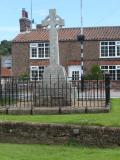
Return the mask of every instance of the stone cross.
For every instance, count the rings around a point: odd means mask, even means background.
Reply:
[[[55,64],[59,65],[59,51],[58,36],[58,31],[57,33],[58,28],[62,28],[60,27],[64,26],[64,20],[62,19],[57,15],[56,14],[56,9],[51,9],[49,10],[49,14],[42,22],[42,26],[47,27],[48,27],[49,31],[50,48],[50,65],[55,65]]]

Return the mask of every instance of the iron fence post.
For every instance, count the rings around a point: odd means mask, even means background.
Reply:
[[[108,106],[110,101],[110,75],[111,74],[107,73],[105,75],[105,94],[106,102],[106,106]]]
[[[83,93],[84,89],[84,75],[82,73],[81,78],[81,90]]]

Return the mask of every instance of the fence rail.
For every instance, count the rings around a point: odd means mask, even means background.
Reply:
[[[94,108],[105,107],[109,104],[110,98],[110,80],[108,75],[107,75],[101,80],[84,80],[86,79],[79,81],[68,81],[67,77],[65,81],[58,76],[57,80],[52,78],[51,77],[47,80],[42,79],[41,81],[33,80],[29,78],[24,78],[22,79],[18,77],[2,78],[1,77],[0,92],[0,108],[5,108],[6,110],[12,108],[28,108],[32,110],[32,109],[39,108],[52,108],[59,107],[59,111],[63,108],[85,108],[86,110],[89,108]]]

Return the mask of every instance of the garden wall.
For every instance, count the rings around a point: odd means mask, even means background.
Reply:
[[[120,146],[120,128],[104,127],[85,126],[69,125],[46,124],[27,123],[19,122],[0,122],[0,143],[30,143],[49,144],[71,144],[71,143],[84,145],[91,146],[107,147],[107,146],[111,147],[112,146]]]
[[[110,83],[111,85],[110,84],[111,88],[111,89],[115,89],[120,90],[120,80],[116,81],[111,81]]]

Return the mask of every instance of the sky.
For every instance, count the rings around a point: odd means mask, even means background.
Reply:
[[[105,26],[119,26],[120,24],[120,0],[83,0],[83,25],[84,27]],[[56,9],[59,16],[65,20],[65,27],[80,27],[80,0],[32,0],[33,2],[33,15],[35,22],[35,24],[40,24],[43,19],[48,15],[49,9]],[[19,19],[21,16],[21,12],[22,8],[24,8],[29,12],[29,16],[30,16],[31,6],[31,0],[1,0],[0,9],[0,41],[5,40],[12,40],[19,32]]]

